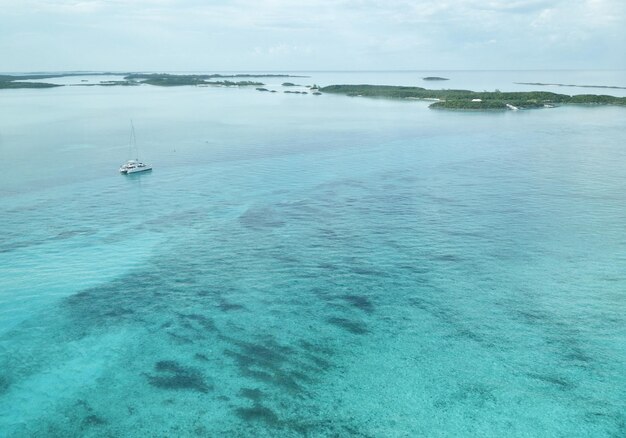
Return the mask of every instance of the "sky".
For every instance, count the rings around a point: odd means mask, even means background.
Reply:
[[[0,72],[80,70],[95,71],[259,71],[360,70],[567,69],[626,69],[626,0],[215,0],[0,0]]]

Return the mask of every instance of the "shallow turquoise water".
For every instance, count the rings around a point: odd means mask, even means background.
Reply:
[[[0,188],[0,436],[470,436],[623,436],[626,432],[626,165],[625,109],[568,107],[515,113],[466,113],[430,111],[426,103],[257,93],[253,90],[180,88],[16,90],[2,93]],[[142,156],[156,167],[152,174],[122,177],[115,170],[126,157],[129,117],[134,119]]]

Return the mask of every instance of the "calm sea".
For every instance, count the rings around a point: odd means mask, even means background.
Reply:
[[[543,90],[563,93],[626,95],[626,90],[515,85],[515,81],[626,87],[625,71],[515,72],[298,72],[309,77],[260,79],[278,93],[219,87],[68,87],[0,92],[0,437],[195,436],[353,436],[360,437],[483,436],[626,436],[626,107],[574,106],[515,112],[454,112],[429,110],[428,102],[285,94],[280,83],[314,84],[371,83],[482,90]],[[134,123],[140,158],[154,166],[152,173],[122,177],[116,170],[129,157],[130,119]],[[100,76],[55,80],[70,84],[98,83]],[[448,82],[426,83],[422,76],[449,76]]]

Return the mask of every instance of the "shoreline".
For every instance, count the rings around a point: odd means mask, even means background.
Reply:
[[[419,87],[366,85],[330,85],[319,90],[326,93],[341,94],[352,97],[363,97],[396,99],[437,100],[428,107],[434,109],[475,110],[512,110],[550,108],[563,104],[606,105],[626,106],[626,97],[619,97],[607,95],[598,95],[584,94],[572,96],[543,91],[517,92],[486,91],[478,92],[467,90],[431,90]]]
[[[611,89],[626,89],[626,87],[617,86],[595,85],[581,85],[571,84],[553,83],[531,82],[514,82],[514,84],[521,85],[545,86],[571,87],[582,88],[588,88]]]
[[[626,97],[592,94],[567,95],[544,91],[526,91],[504,92],[497,90],[492,92],[448,89],[436,90],[413,86],[375,85],[364,84],[356,85],[303,86],[318,95],[322,93],[339,94],[351,97],[362,97],[435,101],[428,108],[435,109],[485,111],[498,111],[549,108],[564,104],[605,105],[626,106]],[[248,73],[226,74],[200,74],[140,73],[121,73],[101,72],[84,74],[86,73],[75,73],[9,75],[0,73],[0,89],[30,89],[53,88],[67,86],[131,86],[148,85],[164,87],[193,86],[260,87],[266,85],[261,82],[249,80],[256,78],[299,78],[308,77],[285,74],[254,74]],[[121,80],[101,81],[97,83],[59,84],[43,82],[25,82],[40,79],[75,77],[81,76],[122,76]],[[583,88],[625,89],[625,87],[579,85]],[[544,86],[542,85],[575,86],[575,85],[516,82],[515,84]],[[263,88],[256,88],[260,91],[277,91]],[[306,92],[292,92],[294,94],[309,94]],[[293,85],[289,82],[284,82],[282,86]],[[246,79],[237,81],[228,79]]]

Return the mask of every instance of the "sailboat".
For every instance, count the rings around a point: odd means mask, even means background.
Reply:
[[[137,158],[134,159],[130,159],[124,164],[119,168],[120,173],[125,174],[129,174],[146,171],[151,171],[153,167],[142,162]],[[129,143],[130,155],[134,152],[136,157],[138,156],[138,149],[136,144],[136,140],[134,126],[131,119],[131,134]]]

